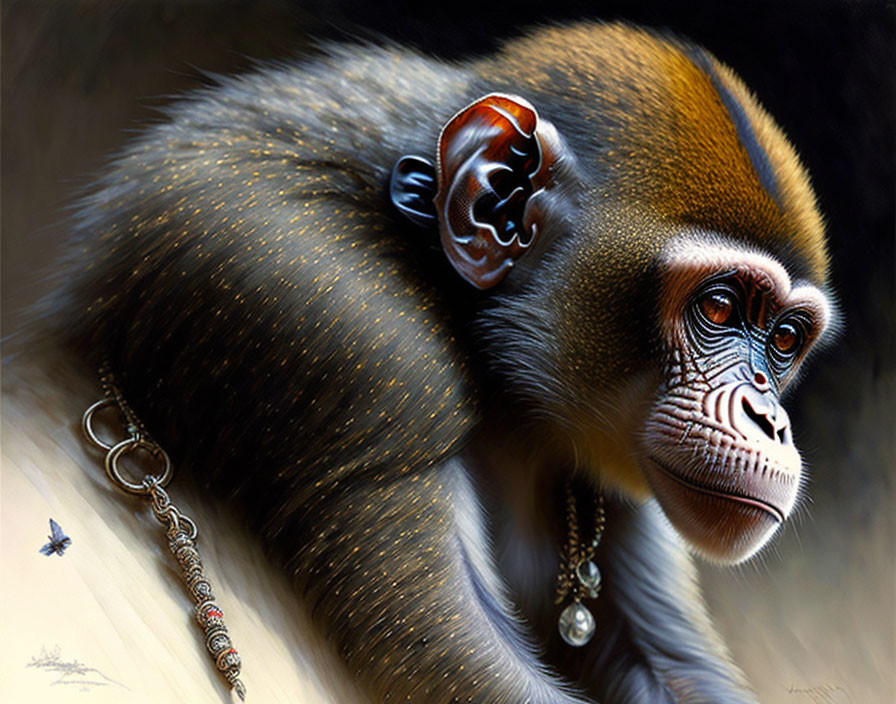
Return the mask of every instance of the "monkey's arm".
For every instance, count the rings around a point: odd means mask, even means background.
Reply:
[[[451,460],[440,466],[406,473],[374,471],[372,481],[349,482],[341,491],[326,491],[286,518],[282,534],[294,536],[295,553],[287,563],[301,586],[314,619],[351,669],[379,701],[462,702],[523,702],[550,704],[581,702],[547,674],[532,652],[508,606],[490,561],[480,524],[478,503],[460,461]]]

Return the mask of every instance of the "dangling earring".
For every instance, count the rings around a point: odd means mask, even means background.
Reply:
[[[579,534],[577,507],[571,484],[568,480],[565,486],[568,529],[568,539],[560,554],[560,567],[555,604],[560,605],[572,594],[573,601],[560,614],[558,625],[560,635],[567,644],[577,647],[587,644],[593,636],[596,626],[594,616],[581,602],[583,598],[597,599],[601,588],[601,574],[593,558],[603,535],[605,524],[604,497],[598,492],[595,512],[593,537],[589,543],[583,543]]]

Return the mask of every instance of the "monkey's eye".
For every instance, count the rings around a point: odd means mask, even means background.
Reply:
[[[701,297],[699,301],[700,308],[704,316],[711,322],[717,325],[724,325],[730,323],[734,317],[735,307],[734,298],[727,291],[721,290],[710,290]]]
[[[790,323],[786,322],[777,326],[772,335],[772,342],[775,348],[780,352],[784,354],[793,354],[798,346],[799,342],[799,332],[797,328]]]
[[[769,336],[769,356],[772,368],[778,376],[785,374],[801,351],[807,338],[807,329],[806,324],[798,314],[793,314],[775,324]]]

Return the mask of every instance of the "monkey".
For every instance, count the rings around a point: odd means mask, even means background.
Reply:
[[[582,24],[536,29],[488,56],[450,65],[395,46],[331,47],[320,57],[223,78],[171,105],[167,120],[146,130],[120,154],[81,201],[73,223],[72,279],[56,303],[65,344],[94,365],[107,361],[132,408],[193,480],[232,503],[292,580],[311,620],[371,700],[421,702],[750,702],[754,696],[715,633],[697,587],[691,551],[721,564],[745,561],[766,545],[794,510],[805,476],[781,396],[835,324],[823,223],[807,175],[783,134],[730,69],[690,42],[626,24]],[[563,538],[563,485],[586,507],[606,496],[606,530],[594,555],[603,577],[593,640],[579,649],[562,642],[553,590]]]

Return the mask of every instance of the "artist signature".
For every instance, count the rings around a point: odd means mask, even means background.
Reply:
[[[837,685],[821,685],[809,687],[798,687],[791,685],[788,689],[788,693],[805,697],[814,704],[844,704],[851,703],[852,699],[848,693],[844,688]]]
[[[58,645],[50,650],[43,648],[38,656],[33,656],[26,667],[33,667],[41,670],[58,673],[57,679],[51,682],[51,686],[60,685],[72,685],[77,687],[82,691],[88,691],[96,687],[115,686],[130,689],[125,685],[107,676],[97,669],[75,660],[63,660]]]

